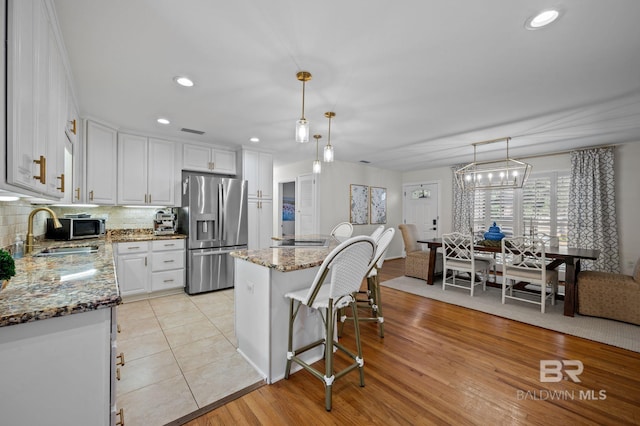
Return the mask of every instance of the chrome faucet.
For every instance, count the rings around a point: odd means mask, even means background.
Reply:
[[[30,214],[28,218],[28,224],[27,239],[25,247],[25,254],[31,253],[33,249],[34,242],[33,229],[33,224],[34,216],[40,211],[44,211],[48,212],[53,219],[55,228],[59,228],[63,226],[58,219],[55,213],[50,209],[46,207],[38,207],[33,210]]]

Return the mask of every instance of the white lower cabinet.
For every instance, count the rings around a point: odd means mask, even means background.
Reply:
[[[151,242],[152,256],[151,292],[166,290],[174,288],[183,288],[185,284],[185,240],[160,240]]]
[[[112,324],[117,310],[113,307],[3,327],[0,333],[0,363],[3,367],[0,383],[1,425],[95,425],[110,426],[116,423],[114,384],[115,367],[113,363],[112,351],[114,336]]]
[[[118,282],[123,297],[137,296],[146,297],[152,293],[156,292],[183,288],[185,284],[185,239],[169,239],[149,241],[116,243],[115,247]]]

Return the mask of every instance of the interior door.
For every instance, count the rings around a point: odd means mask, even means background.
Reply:
[[[428,184],[413,184],[404,186],[404,223],[412,223],[417,226],[420,237],[424,239],[436,238],[439,236],[438,195],[439,187],[437,183],[430,183]]]
[[[310,235],[318,233],[316,206],[316,180],[313,174],[299,175],[296,180],[296,208],[295,235]]]

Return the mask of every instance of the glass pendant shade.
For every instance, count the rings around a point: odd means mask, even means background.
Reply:
[[[334,160],[334,151],[333,146],[332,146],[329,144],[324,147],[324,162],[333,162]]]
[[[314,162],[313,160],[313,173],[316,174],[320,174],[321,172],[321,163],[319,160],[315,160]]]
[[[309,123],[306,119],[301,119],[296,122],[296,129],[295,136],[296,142],[305,143],[309,142],[309,136],[310,132]]]

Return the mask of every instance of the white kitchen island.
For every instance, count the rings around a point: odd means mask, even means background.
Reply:
[[[319,267],[332,248],[338,244],[338,240],[331,240],[328,247],[298,248],[273,248],[257,250],[243,250],[231,254],[235,259],[235,327],[239,353],[243,355],[265,379],[267,383],[273,383],[284,378],[286,359],[290,302],[284,295],[288,292],[310,287]],[[294,348],[323,338],[324,328],[320,312],[303,307],[306,311],[298,315],[294,330]],[[323,358],[323,346],[319,347],[304,354],[305,361],[311,363]]]

